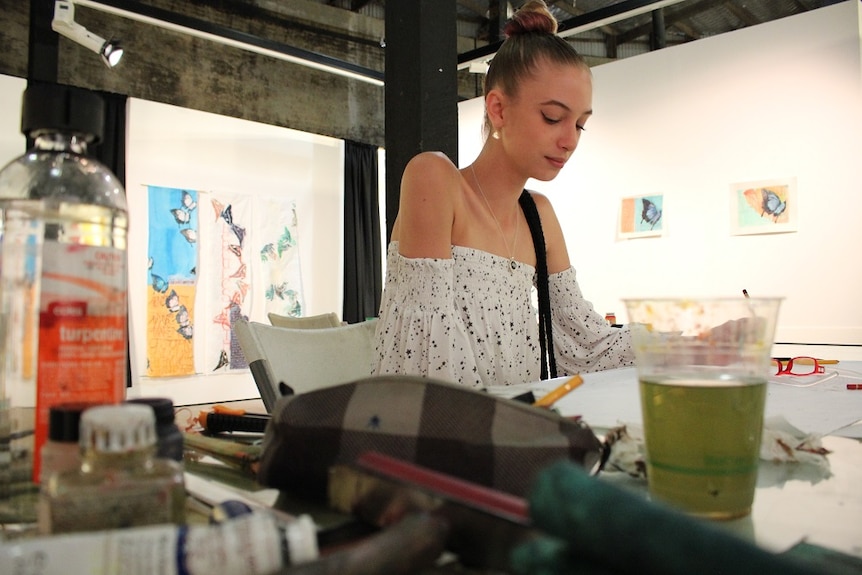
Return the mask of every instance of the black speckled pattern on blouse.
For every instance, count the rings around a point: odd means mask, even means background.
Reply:
[[[452,246],[452,259],[405,258],[398,253],[397,242],[392,242],[388,248],[386,282],[376,336],[377,374],[417,374],[477,387],[512,384],[535,381],[540,377],[538,323],[532,297],[535,268],[519,262],[513,271],[509,259],[471,248]],[[628,331],[610,327],[582,296],[577,284],[574,269],[570,269],[550,277],[554,341],[559,375],[631,365],[633,359]]]

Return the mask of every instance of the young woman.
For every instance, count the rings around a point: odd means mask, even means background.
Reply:
[[[422,152],[409,162],[402,177],[399,212],[388,249],[386,282],[377,331],[377,373],[418,374],[477,387],[537,381],[542,374],[540,356],[547,345],[541,340],[532,291],[537,275],[537,254],[519,198],[526,192],[536,205],[545,241],[552,324],[552,344],[558,376],[633,364],[629,331],[611,327],[581,295],[557,217],[546,196],[523,190],[528,177],[546,181],[554,179],[574,152],[592,111],[591,72],[581,56],[556,34],[557,22],[541,0],[525,3],[505,28],[507,38],[492,61],[485,81],[485,128],[490,134],[474,163],[460,170],[441,153]]]

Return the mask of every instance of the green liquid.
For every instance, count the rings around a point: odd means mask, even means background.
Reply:
[[[640,390],[647,455],[649,491],[652,497],[697,515],[723,519],[745,516],[750,512],[756,482],[766,393],[765,379],[739,381],[657,378],[640,380]]]

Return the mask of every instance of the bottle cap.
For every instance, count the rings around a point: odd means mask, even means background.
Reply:
[[[80,435],[80,422],[82,413],[87,409],[100,404],[92,403],[78,402],[80,403],[70,403],[58,404],[50,407],[49,412],[49,431],[48,436],[51,441],[64,442],[78,442]]]
[[[157,423],[173,423],[175,420],[174,406],[171,398],[155,397],[149,397],[145,398],[137,398],[128,400],[127,403],[149,405],[153,410]]]
[[[319,556],[319,550],[317,538],[317,529],[316,525],[309,515],[301,515],[285,526],[285,536],[291,563],[298,564],[316,560]]]
[[[95,92],[65,85],[33,82],[26,88],[23,98],[21,130],[23,134],[34,137],[45,131],[58,131],[72,133],[82,136],[93,144],[102,140],[104,128],[104,115],[105,111],[104,100]]]
[[[113,453],[123,453],[156,445],[155,418],[153,409],[147,405],[126,404],[97,406],[87,410],[82,414],[80,432],[80,446],[85,449],[93,449],[100,452]]]

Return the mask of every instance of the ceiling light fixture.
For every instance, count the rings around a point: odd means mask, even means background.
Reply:
[[[94,0],[75,0],[75,4],[175,32],[285,61],[379,86],[383,86],[384,82],[382,73],[320,54],[260,38],[164,10],[137,2],[118,0],[106,0],[102,2]],[[126,9],[121,6],[133,7],[141,12]]]
[[[108,41],[89,31],[83,26],[74,21],[74,3],[69,0],[56,0],[54,15],[52,22],[52,29],[58,33],[76,42],[100,55],[104,63],[110,68],[115,67],[120,61],[123,55],[123,50],[118,41],[112,40]]]

